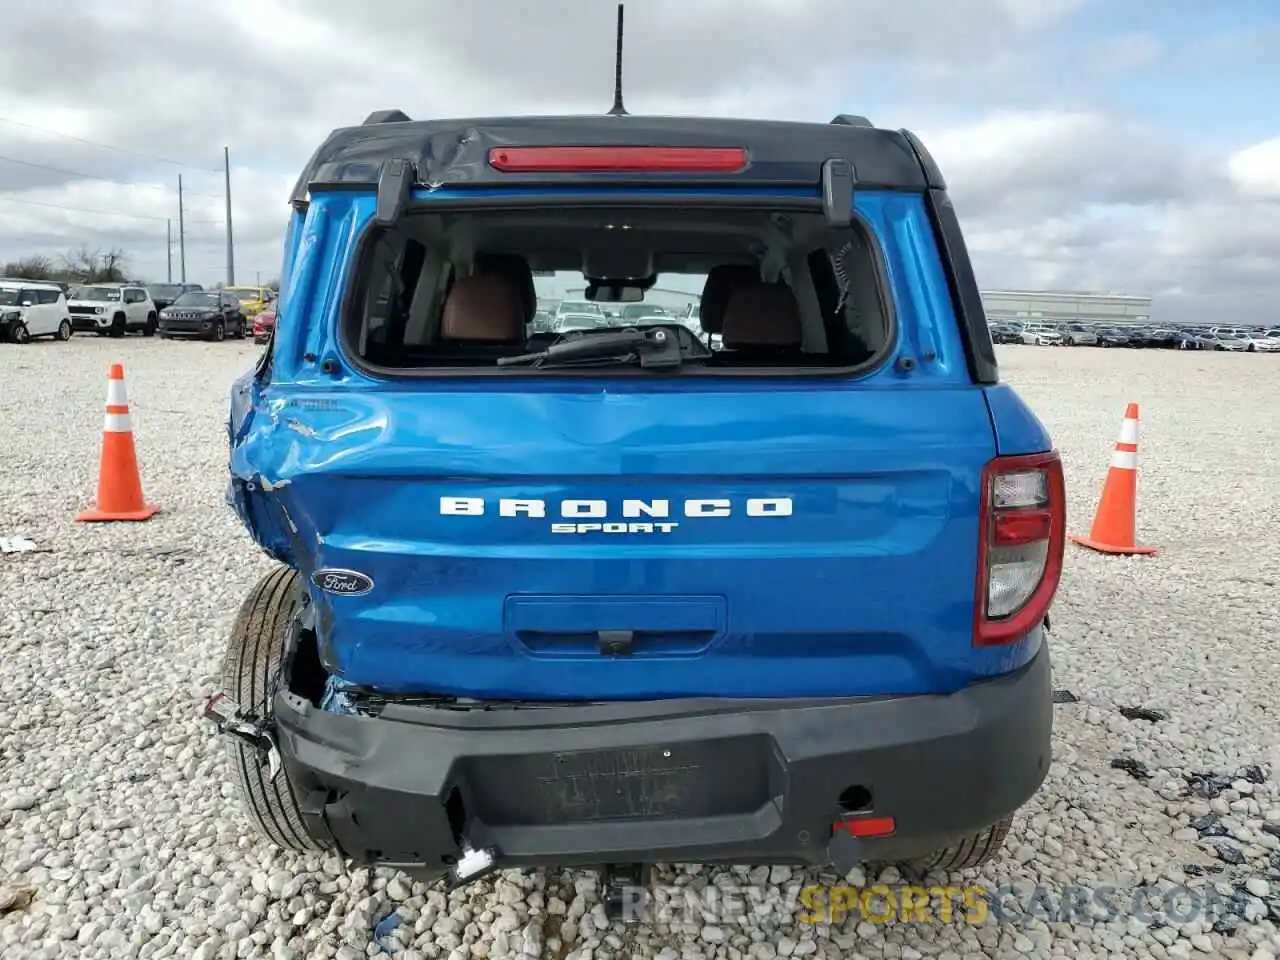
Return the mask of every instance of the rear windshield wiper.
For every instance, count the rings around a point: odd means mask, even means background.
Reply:
[[[678,339],[662,328],[643,331],[633,330],[588,334],[575,339],[556,343],[539,352],[497,359],[498,366],[527,365],[543,368],[565,366],[588,366],[632,363],[647,369],[674,369],[680,366],[682,359]]]

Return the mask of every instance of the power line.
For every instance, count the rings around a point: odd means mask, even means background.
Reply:
[[[44,133],[87,145],[120,153],[148,159],[194,170],[199,170],[216,173],[222,173],[221,168],[208,168],[198,165],[175,160],[161,156],[91,140],[10,118],[0,117],[0,122]]]
[[[165,221],[170,218],[162,217],[115,212],[68,206],[44,202],[19,199],[0,195],[0,202],[6,202],[60,210],[69,212],[86,213],[151,221]]]
[[[143,215],[63,205],[39,201],[25,200],[7,196],[0,196],[0,202],[4,202],[53,209],[69,212],[93,214],[97,215],[119,217],[156,222],[164,222],[171,219],[163,216]],[[216,220],[186,221],[195,224],[216,224],[221,225],[224,221]]]
[[[170,188],[156,184],[150,184],[131,181],[124,181],[114,178],[95,174],[91,174],[51,165],[0,155],[0,161],[35,169],[54,172],[73,177],[94,180],[116,184],[141,187],[171,193]],[[221,195],[198,193],[188,193],[188,195],[209,198],[222,199]]]

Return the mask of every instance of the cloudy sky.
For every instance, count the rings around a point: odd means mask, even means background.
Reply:
[[[1157,315],[1170,319],[1255,317],[1275,323],[1280,309],[1280,4],[1266,0],[643,0],[627,3],[626,103],[631,112],[827,120],[837,112],[863,113],[880,126],[909,127],[923,136],[944,167],[966,225],[983,286],[1105,290],[1153,295]],[[61,0],[24,7],[7,18],[0,49],[0,260],[87,246],[125,249],[136,274],[162,281],[166,274],[166,218],[174,222],[173,271],[179,274],[177,180],[184,177],[187,279],[208,283],[225,279],[222,149],[230,148],[237,281],[275,278],[290,184],[320,138],[378,108],[401,108],[414,117],[605,111],[612,100],[614,4],[608,0],[544,0],[520,5],[504,0],[386,0],[368,7],[345,0],[224,0],[210,5],[156,0]]]

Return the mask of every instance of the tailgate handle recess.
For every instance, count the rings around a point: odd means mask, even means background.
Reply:
[[[600,653],[607,656],[623,656],[630,655],[634,650],[635,631],[631,630],[597,630],[598,648]]]

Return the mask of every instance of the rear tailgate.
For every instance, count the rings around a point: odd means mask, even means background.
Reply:
[[[497,699],[614,699],[700,696],[832,696],[923,692],[959,688],[1009,654],[972,647],[981,470],[997,454],[986,400],[977,386],[901,384],[875,378],[861,382],[673,390],[642,382],[547,382],[539,392],[514,392],[509,384],[437,392],[417,386],[387,391],[314,394],[287,417],[288,441],[241,448],[237,474],[293,478],[253,500],[254,511],[285,511],[303,574],[336,567],[366,574],[375,586],[362,596],[334,596],[314,589],[328,665],[348,681],[397,692],[428,692]]]

